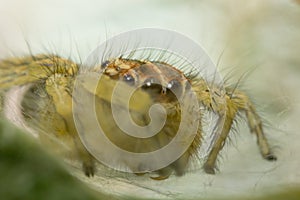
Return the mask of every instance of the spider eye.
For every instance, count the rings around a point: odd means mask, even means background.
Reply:
[[[173,93],[177,95],[181,95],[182,91],[182,85],[178,80],[174,79],[175,80],[171,80],[167,85],[167,89],[172,91]]]
[[[130,85],[134,85],[135,81],[133,76],[129,74],[124,74],[123,79],[124,81]]]
[[[102,69],[108,66],[110,62],[108,60],[104,61],[101,65],[101,67]]]
[[[145,87],[149,87],[153,85],[155,81],[153,78],[149,78],[144,81]]]
[[[154,94],[160,94],[161,90],[162,90],[162,86],[160,85],[158,80],[152,77],[151,78],[147,78],[144,82],[143,86],[142,87],[143,89],[148,91]]]

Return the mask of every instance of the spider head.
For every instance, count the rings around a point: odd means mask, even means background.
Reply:
[[[155,101],[162,102],[172,102],[182,97],[189,88],[190,83],[183,73],[174,67],[166,63],[161,62],[139,61],[138,60],[122,59],[119,58],[111,61],[106,67],[104,73],[114,79],[123,81],[132,86],[137,87],[141,87],[144,91],[148,92]]]

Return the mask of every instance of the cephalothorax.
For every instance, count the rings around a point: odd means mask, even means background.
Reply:
[[[121,81],[130,87],[136,85],[141,85],[140,90],[149,96],[151,102],[163,104],[167,111],[166,125],[156,136],[149,139],[136,139],[129,136],[120,136],[120,130],[111,125],[107,126],[107,134],[113,142],[128,151],[139,153],[157,150],[170,142],[176,133],[181,118],[178,97],[184,96],[189,90],[194,92],[200,105],[207,110],[215,113],[224,119],[223,123],[214,140],[203,166],[205,173],[215,174],[216,161],[220,152],[231,129],[238,112],[244,112],[251,132],[255,134],[262,157],[268,160],[276,160],[276,156],[271,151],[263,130],[261,120],[248,96],[235,88],[227,88],[223,91],[216,85],[200,77],[191,77],[178,69],[167,63],[157,61],[126,59],[120,57],[109,60],[88,70],[101,74],[104,79],[102,89],[111,90],[116,81]],[[72,109],[72,93],[75,78],[80,72],[80,66],[71,61],[57,56],[47,55],[40,55],[21,58],[14,58],[0,61],[0,88],[4,93],[3,111],[6,116],[13,120],[17,116],[12,116],[7,105],[12,105],[10,94],[14,91],[22,90],[20,100],[14,104],[21,111],[17,117],[22,121],[22,125],[28,127],[32,131],[39,134],[43,140],[48,140],[43,134],[52,135],[72,149],[75,149],[79,158],[83,163],[84,174],[91,177],[95,172],[94,159],[81,143],[74,123]],[[188,149],[175,161],[161,169],[155,171],[159,176],[153,178],[159,180],[168,178],[173,171],[177,175],[183,175],[189,163],[196,155],[201,144],[202,135],[201,116],[199,116],[199,126],[194,138]],[[97,111],[100,118],[104,116],[107,124],[111,121],[109,97],[94,94],[98,98],[97,102],[100,106]],[[133,120],[140,125],[145,125],[150,122],[146,115],[140,111],[143,106],[143,100],[132,110]]]

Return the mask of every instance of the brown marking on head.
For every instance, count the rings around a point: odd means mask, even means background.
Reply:
[[[103,73],[114,79],[118,79],[124,81],[133,86],[143,87],[142,88],[150,93],[153,98],[159,101],[172,101],[176,99],[176,96],[180,98],[186,91],[189,85],[189,81],[181,71],[177,69],[173,66],[166,63],[160,62],[155,62],[135,60],[118,58],[110,61],[107,65]]]

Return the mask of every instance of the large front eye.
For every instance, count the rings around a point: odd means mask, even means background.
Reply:
[[[123,79],[126,83],[130,85],[134,85],[135,81],[134,77],[132,75],[128,74],[124,74]]]
[[[179,97],[182,93],[182,86],[181,82],[180,82],[176,79],[174,79],[170,81],[167,85],[167,89],[172,91],[175,95],[179,95]]]
[[[154,78],[149,78],[145,80],[143,86],[141,87],[145,90],[146,90],[156,93],[160,93],[162,89],[162,87],[159,83],[159,81]]]
[[[145,87],[149,87],[153,85],[154,83],[155,85],[155,79],[153,78],[149,78],[144,81]]]

